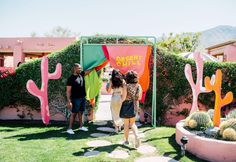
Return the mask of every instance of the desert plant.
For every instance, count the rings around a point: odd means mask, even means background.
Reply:
[[[219,134],[223,137],[223,139],[227,140],[236,141],[236,119],[231,119],[227,120],[221,123],[220,128]]]
[[[191,129],[196,130],[204,130],[211,126],[212,126],[212,122],[210,118],[210,117],[207,112],[203,112],[200,111],[196,112],[195,112],[188,117],[186,118],[185,122],[185,126]]]
[[[213,122],[214,110],[215,109],[209,109],[207,112]]]
[[[232,119],[236,119],[236,109],[235,109],[231,111],[230,111],[226,117],[227,120]]]
[[[225,131],[223,133],[223,139],[232,141],[236,141],[236,131],[235,130],[231,128],[229,128],[225,129]]]

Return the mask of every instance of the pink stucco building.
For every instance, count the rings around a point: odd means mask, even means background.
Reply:
[[[210,55],[211,55],[217,58],[222,62],[236,62],[236,40],[232,40],[228,41],[218,44],[211,46],[207,48],[206,49]]]
[[[19,37],[15,38],[0,38],[0,68],[1,66],[10,67],[17,67],[18,64],[26,61],[30,59],[37,58],[50,54],[52,52],[58,51],[64,48],[69,45],[73,42],[76,41],[76,37],[65,38],[59,37],[61,38],[53,37]]]

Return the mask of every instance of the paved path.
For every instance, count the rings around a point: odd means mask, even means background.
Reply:
[[[111,112],[110,107],[111,95],[101,95],[100,102],[98,106],[98,109],[95,115],[95,120],[97,121],[108,120],[112,120]]]
[[[142,156],[136,159],[135,160],[134,158],[135,162],[157,161],[160,162],[179,162],[169,157],[162,156],[158,155],[158,153],[155,148],[147,143],[142,143],[142,144],[138,149],[137,151],[142,154],[143,154],[143,158]],[[95,115],[95,121],[105,121],[112,120],[112,118],[110,108],[111,95],[101,95],[100,102],[98,106],[98,109]],[[122,150],[117,150],[117,149],[108,155],[111,158],[124,158],[124,159],[129,157],[128,153]],[[91,141],[91,143],[88,143],[88,146],[92,146],[95,144],[103,145],[110,145],[110,143],[108,144],[108,141],[94,140],[96,141]],[[89,153],[85,153],[85,156],[90,156],[90,154],[93,156],[95,156],[100,153],[98,152],[93,152]],[[103,134],[106,135],[106,130]],[[101,125],[101,128],[105,127]],[[108,134],[109,132],[109,131],[107,132]]]

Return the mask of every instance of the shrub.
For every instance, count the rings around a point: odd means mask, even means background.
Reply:
[[[219,131],[220,136],[221,136],[224,138],[222,139],[234,141],[236,140],[236,119],[230,119],[228,120],[227,120],[221,123],[220,126],[220,133]]]
[[[164,117],[163,119],[164,114],[176,105],[180,103],[181,99],[185,95],[185,100],[184,102],[188,103],[192,103],[192,91],[190,86],[185,76],[184,72],[184,68],[187,63],[191,65],[193,72],[193,76],[195,80],[196,76],[196,66],[193,60],[183,58],[173,53],[167,52],[158,49],[157,54],[157,90],[156,92],[157,96],[156,101],[157,99],[157,117],[161,117],[161,121],[164,122]],[[204,62],[203,77],[208,76],[212,76],[217,69],[221,69],[223,74],[222,79],[223,77],[222,84],[222,95],[225,95],[226,92],[231,91],[236,95],[236,87],[234,83],[236,83],[236,63],[230,63],[208,62]],[[212,92],[210,93],[201,93],[199,96],[198,101],[208,107],[214,107],[214,93]],[[147,103],[150,103],[147,107],[151,107],[151,101],[151,97],[147,99]],[[152,80],[150,84],[152,86]],[[152,91],[149,92],[152,93]]]
[[[236,131],[235,130],[231,128],[228,128],[224,130],[223,135],[223,139],[232,141],[236,141]]]
[[[40,103],[37,97],[32,96],[26,89],[26,84],[29,79],[31,79],[35,82],[38,87],[41,87],[41,74],[40,69],[41,59],[35,59],[23,64],[18,68],[16,69],[16,73],[14,76],[10,76],[2,79],[0,79],[0,108],[12,104],[17,103],[30,106],[34,109],[38,110]],[[55,67],[57,63],[62,63],[62,74],[61,78],[57,80],[49,81],[48,88],[49,105],[55,105],[55,107],[59,107],[67,105],[62,103],[56,105],[54,103],[57,98],[64,98],[64,103],[66,99],[66,83],[67,79],[71,74],[71,69],[74,62],[79,62],[80,58],[79,52],[80,46],[79,41],[73,44],[58,52],[53,53],[48,56],[49,60],[49,72],[55,71]]]
[[[190,119],[188,122],[188,126],[192,129],[196,128],[198,124],[196,121],[197,120]]]
[[[213,122],[214,110],[214,109],[209,109],[207,112],[210,117],[210,118]]]
[[[192,96],[191,88],[184,74],[184,68],[187,63],[189,63],[193,70],[193,76],[196,76],[196,67],[193,60],[183,58],[173,53],[160,50],[157,50],[157,88],[156,92],[157,96],[157,118],[163,123],[163,117],[168,110],[172,108],[174,105],[179,103],[179,99],[185,96]],[[5,106],[19,102],[19,104],[25,104],[35,108],[39,106],[39,100],[27,92],[26,87],[25,89],[27,80],[31,79],[36,82],[37,86],[41,86],[41,80],[40,67],[41,59],[37,59],[23,64],[18,68],[16,70],[16,75],[11,75],[5,78],[0,79],[0,109]],[[55,66],[58,62],[62,63],[62,76],[59,80],[49,81],[48,94],[49,92],[49,103],[52,102],[57,94],[65,97],[65,89],[66,81],[70,74],[71,70],[71,65],[75,62],[79,62],[80,58],[79,51],[80,53],[80,42],[76,42],[63,50],[49,55],[49,70],[50,72],[54,71]],[[236,87],[234,83],[236,83],[236,63],[224,63],[206,62],[204,65],[204,76],[210,76],[215,73],[216,69],[221,69],[223,74],[222,87],[222,95],[231,90],[236,95]],[[153,53],[149,62],[150,74],[150,84],[149,89],[146,94],[146,99],[144,105],[144,107],[150,108],[152,104],[152,84],[153,62]],[[214,100],[212,100],[214,93],[199,94],[199,102],[200,102],[209,107],[214,107]],[[91,43],[116,43],[116,38],[95,38],[88,41]],[[119,42],[131,44],[145,43],[145,41],[132,39],[133,40],[120,39]],[[192,98],[186,97],[186,102],[191,102]]]
[[[0,110],[5,106],[11,105],[16,103],[19,104],[27,105],[34,109],[39,110],[40,103],[38,98],[32,95],[27,91],[26,86],[27,80],[31,79],[35,82],[38,87],[41,87],[41,74],[40,69],[41,59],[35,59],[23,64],[18,68],[16,70],[16,74],[0,79]],[[74,63],[80,61],[80,41],[70,45],[61,51],[52,53],[53,54],[48,55],[49,61],[49,72],[55,71],[56,64],[61,62],[62,66],[62,75],[60,79],[56,80],[49,81],[48,88],[48,97],[51,114],[59,111],[64,113],[66,105],[66,83],[67,79],[71,74],[71,69]],[[88,40],[91,43],[104,43],[104,39],[96,38]],[[137,41],[138,40],[131,40],[129,41],[124,39],[120,39],[124,43],[145,43],[141,40]],[[105,39],[106,43],[112,42],[116,42],[116,39],[111,38],[109,39]],[[100,94],[96,98],[95,107],[95,111],[99,102]],[[98,73],[100,74],[100,70]]]
[[[186,118],[185,122],[185,126],[191,128],[189,129],[200,130],[204,130],[211,126],[212,126],[212,122],[209,115],[205,112],[199,112],[201,111],[197,112],[196,112],[192,114],[188,117]]]
[[[235,109],[231,111],[230,111],[226,117],[227,121],[229,119],[236,119],[236,109]]]
[[[15,72],[14,68],[8,67],[0,67],[0,79],[3,78],[5,78],[10,75],[14,75],[15,73]]]
[[[17,92],[16,88],[16,84],[15,83],[16,79],[16,75],[9,75],[8,77],[2,78],[0,80],[0,109],[4,106],[10,105],[15,103],[17,101],[15,96],[19,93]]]

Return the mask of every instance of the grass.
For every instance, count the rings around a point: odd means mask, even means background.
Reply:
[[[164,156],[168,156],[173,158],[178,161],[185,162],[205,162],[205,161],[200,159],[188,152],[186,152],[186,154],[183,158],[180,154],[180,146],[176,143],[175,138],[175,128],[173,127],[158,127],[158,128],[150,130],[151,131],[147,132],[147,140],[143,142],[147,142],[151,144],[158,149],[159,154]]]
[[[120,161],[125,162],[130,162],[142,156],[133,148],[119,144],[123,139],[123,133],[121,134],[97,138],[90,137],[90,134],[100,132],[95,129],[98,127],[91,124],[89,126],[89,132],[75,131],[76,135],[69,135],[65,132],[67,125],[65,124],[51,124],[48,126],[44,126],[43,124],[27,122],[6,122],[0,121],[0,162],[36,162],[40,161],[47,162],[85,161],[92,162]],[[161,127],[154,129],[144,125],[140,130],[146,133],[144,141],[156,147],[159,155],[166,155],[182,162],[195,161],[201,161],[201,160],[188,153],[185,157],[181,157],[178,153],[180,152],[180,148],[175,141],[175,128],[169,127]],[[122,159],[112,159],[106,156],[116,149],[121,149],[127,151],[129,154],[129,158],[124,160]],[[99,147],[93,148],[86,145],[87,141],[102,139],[112,142],[113,144],[109,146]],[[92,157],[83,157],[84,152],[91,150],[97,150],[101,152],[99,155]]]

